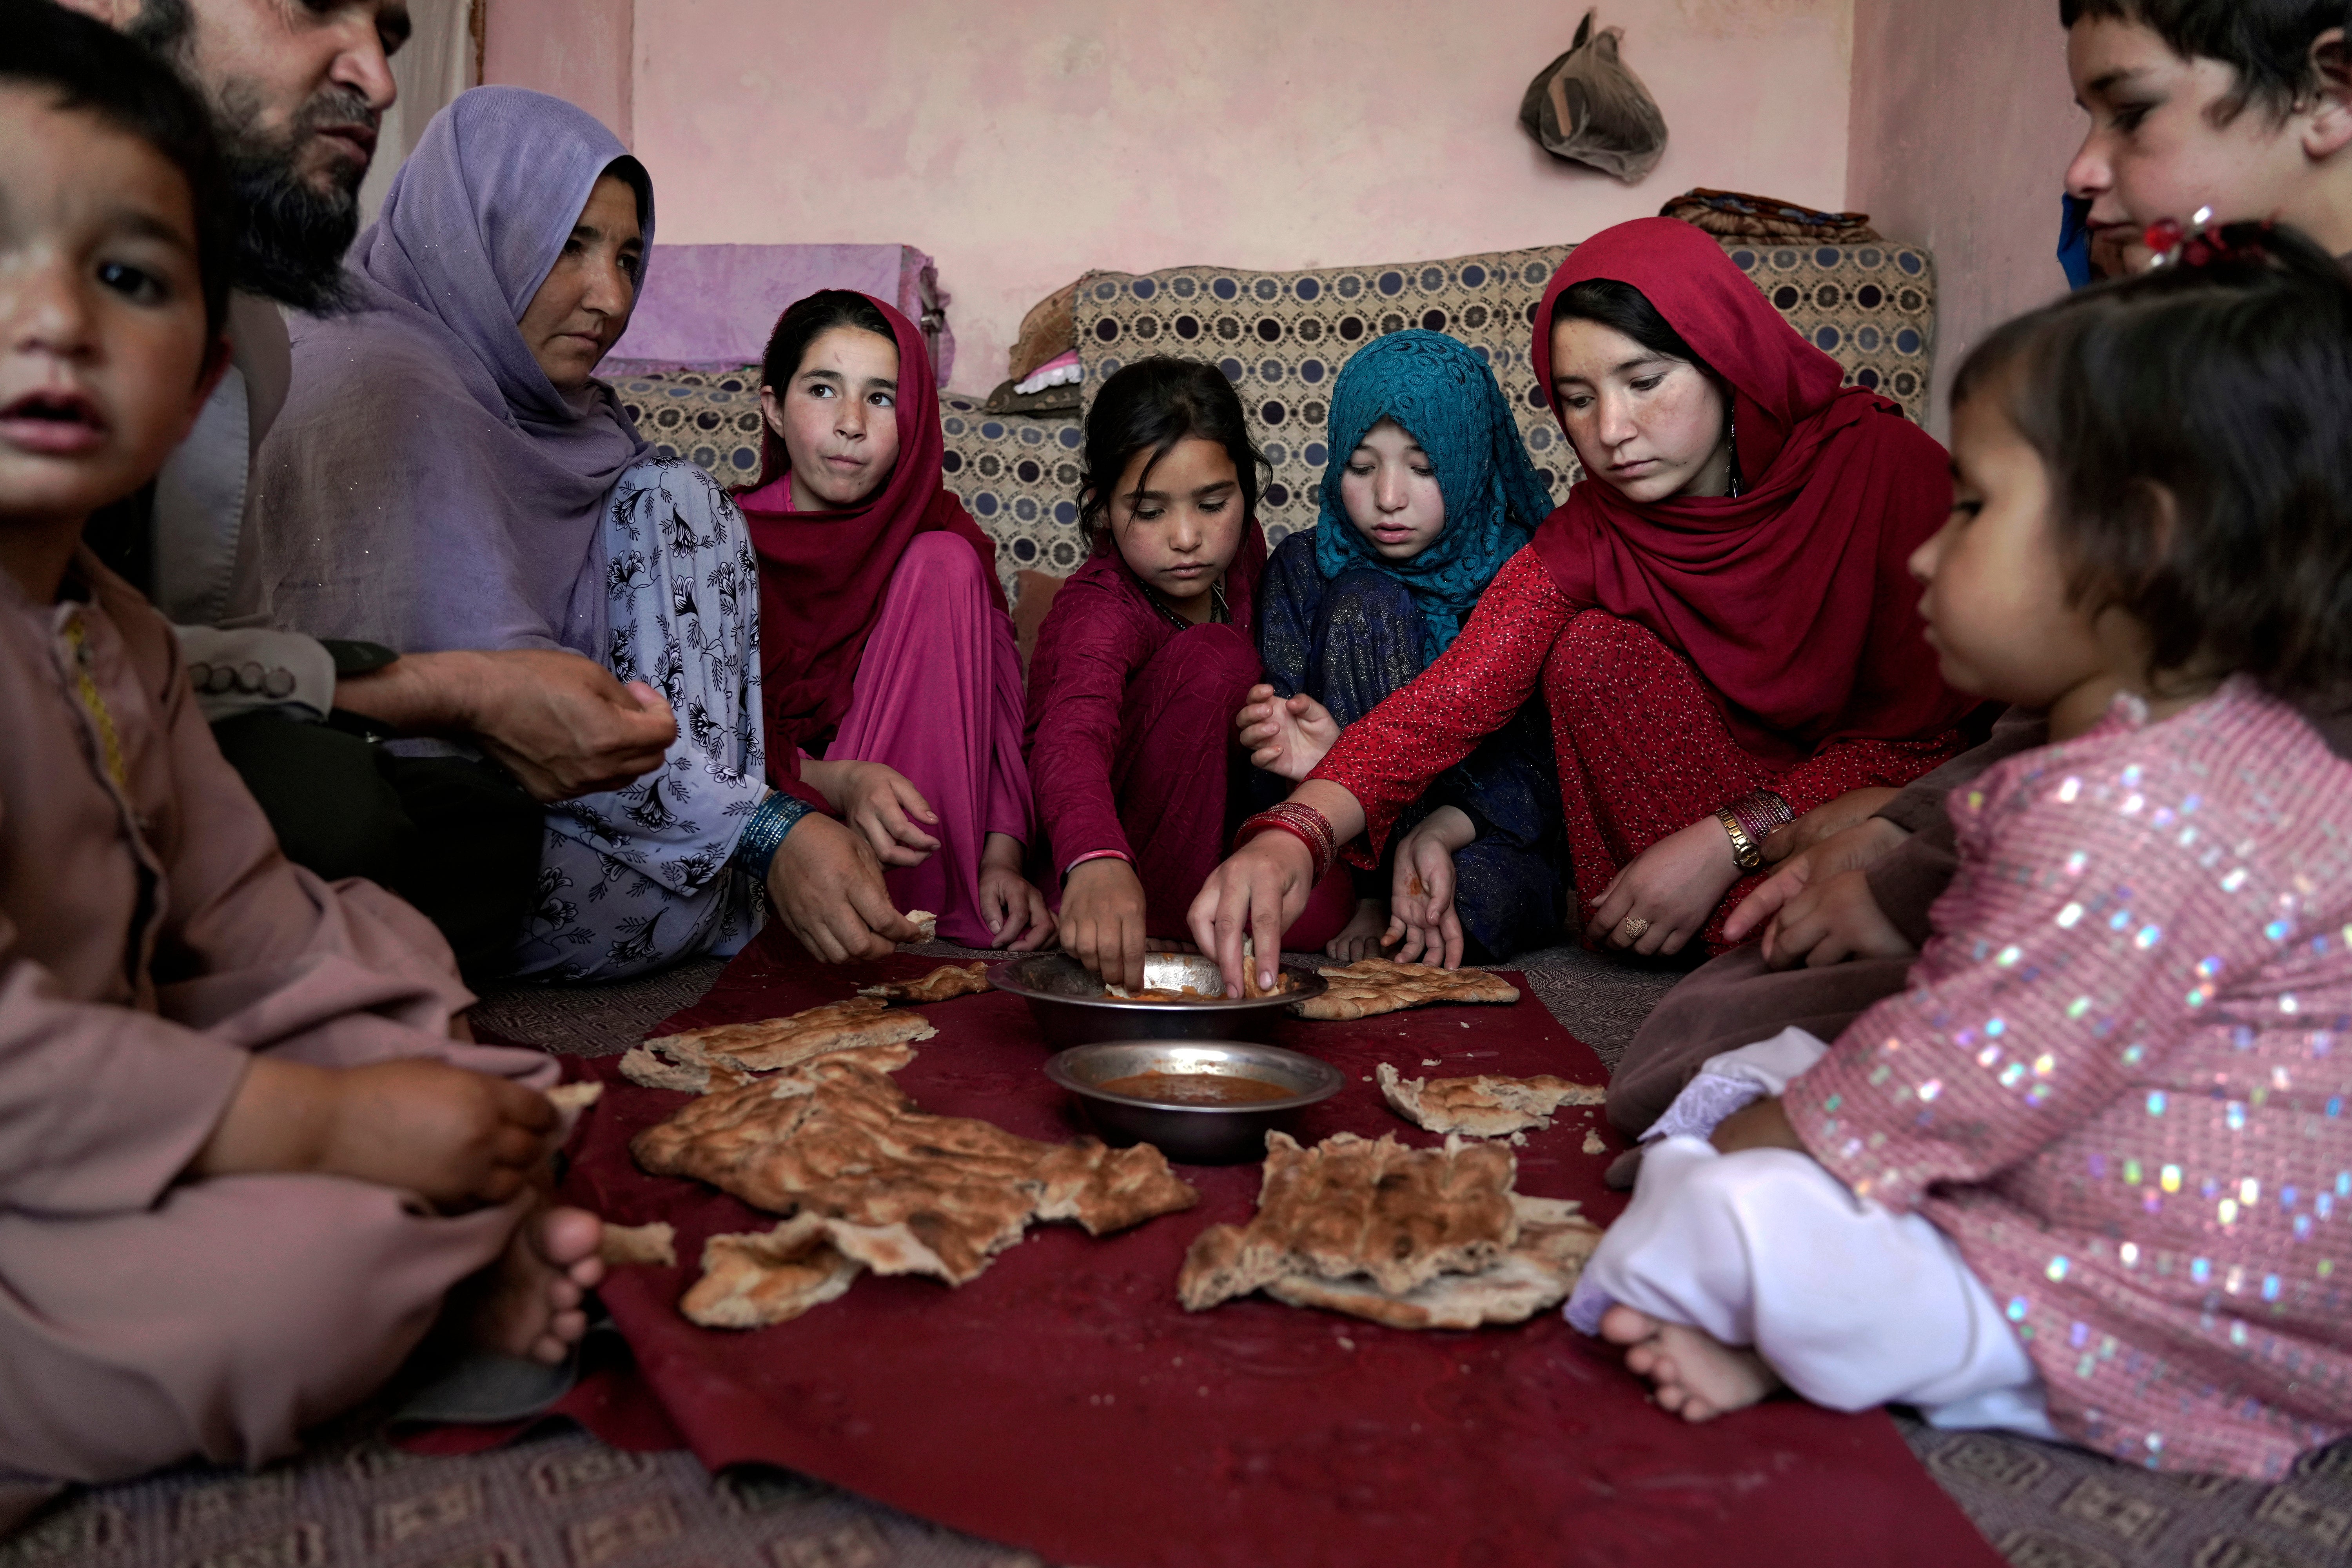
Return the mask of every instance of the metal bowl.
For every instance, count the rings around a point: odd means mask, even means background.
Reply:
[[[1336,1094],[1346,1080],[1339,1069],[1315,1058],[1270,1045],[1226,1041],[1151,1039],[1102,1042],[1068,1048],[1048,1060],[1044,1068],[1050,1080],[1075,1094],[1096,1129],[1113,1145],[1150,1142],[1173,1162],[1194,1164],[1226,1164],[1263,1159],[1266,1131],[1297,1110]],[[1152,1072],[1228,1074],[1274,1083],[1293,1091],[1285,1097],[1236,1107],[1173,1104],[1107,1092],[1097,1085],[1134,1074]]]
[[[1055,1049],[1108,1040],[1270,1040],[1276,1023],[1291,1005],[1326,990],[1328,984],[1318,973],[1299,965],[1282,964],[1296,988],[1265,998],[1231,1000],[1222,998],[1223,982],[1214,960],[1197,954],[1150,953],[1145,959],[1145,986],[1174,990],[1189,985],[1218,998],[1194,1002],[1143,1002],[1109,996],[1100,980],[1066,953],[1039,953],[998,963],[988,972],[992,986],[1026,998],[1041,1037]]]

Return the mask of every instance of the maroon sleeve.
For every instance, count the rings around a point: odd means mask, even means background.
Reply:
[[[1769,787],[1784,800],[1792,813],[1800,816],[1856,788],[1904,786],[1959,753],[1965,740],[1960,731],[1953,727],[1930,737],[1914,740],[1853,739],[1832,742],[1780,776]]]
[[[1123,604],[1116,577],[1084,568],[1058,591],[1040,629],[1030,666],[1024,744],[1037,810],[1058,873],[1081,856],[1105,850],[1133,858],[1117,813],[1110,777],[1128,684],[1153,651]]]

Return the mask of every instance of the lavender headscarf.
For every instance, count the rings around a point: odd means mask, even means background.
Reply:
[[[358,309],[295,324],[291,395],[258,454],[258,547],[267,612],[278,625],[318,636],[378,640],[404,652],[562,646],[597,658],[604,630],[600,522],[606,498],[621,474],[647,450],[608,388],[597,383],[570,400],[555,391],[516,327],[560,255],[599,176],[609,170],[634,184],[647,252],[654,234],[650,181],[624,146],[594,118],[563,100],[525,89],[487,86],[465,92],[436,115],[393,183],[380,217],[358,238],[347,265]]]

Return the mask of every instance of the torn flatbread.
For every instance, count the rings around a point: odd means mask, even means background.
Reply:
[[[1257,1215],[1247,1226],[1213,1226],[1194,1239],[1179,1276],[1179,1300],[1193,1312],[1255,1289],[1292,1305],[1339,1310],[1398,1328],[1469,1328],[1490,1322],[1519,1322],[1566,1298],[1601,1235],[1570,1202],[1528,1198],[1508,1190],[1516,1170],[1506,1148],[1450,1139],[1444,1150],[1402,1150],[1388,1137],[1372,1143],[1342,1133],[1308,1152],[1274,1132]],[[1439,1197],[1405,1206],[1433,1209],[1447,1225],[1380,1224],[1380,1201],[1410,1191]],[[1352,1268],[1336,1240],[1352,1235],[1360,1238]]]
[[[917,980],[888,983],[859,989],[859,996],[882,999],[886,1004],[921,1005],[992,990],[987,975],[988,965],[982,962],[964,965],[949,964],[940,966]]]
[[[904,918],[916,926],[919,931],[918,942],[929,942],[936,939],[939,916],[934,912],[919,910],[908,910],[904,912]]]
[[[545,1092],[545,1098],[562,1113],[575,1114],[596,1103],[602,1097],[605,1086],[600,1081],[583,1080],[559,1084]]]
[[[631,1149],[643,1170],[703,1180],[758,1207],[783,1215],[814,1215],[828,1222],[829,1245],[877,1273],[925,1272],[959,1285],[979,1275],[994,1254],[1017,1242],[1033,1218],[1071,1218],[1098,1235],[1192,1205],[1198,1194],[1174,1175],[1157,1149],[1146,1144],[1114,1152],[1090,1138],[1067,1146],[1031,1142],[982,1121],[922,1114],[867,1051],[844,1051],[817,1058],[783,1075],[708,1094],[635,1138]]]
[[[846,1291],[863,1268],[861,1264],[845,1257],[832,1244],[825,1224],[819,1216],[803,1214],[766,1233],[716,1234],[706,1240],[701,1258],[702,1275],[679,1301],[681,1313],[698,1326],[748,1330],[788,1321]]]
[[[1509,1199],[1517,1164],[1507,1147],[1451,1139],[1442,1150],[1412,1150],[1387,1134],[1373,1142],[1342,1132],[1307,1151],[1283,1132],[1270,1131],[1257,1213],[1246,1226],[1213,1226],[1195,1239],[1180,1277],[1180,1296],[1188,1310],[1198,1311],[1294,1273],[1337,1280],[1362,1273],[1381,1289],[1400,1294],[1443,1272],[1473,1272],[1494,1260],[1517,1240],[1517,1215]]]
[[[625,1226],[604,1223],[599,1247],[599,1257],[606,1265],[676,1266],[675,1230],[669,1223],[657,1221],[640,1226]]]
[[[1520,998],[1517,989],[1490,972],[1473,969],[1448,970],[1438,966],[1372,958],[1320,972],[1328,989],[1297,1005],[1295,1011],[1302,1017],[1319,1020],[1350,1020],[1423,1005],[1463,1003],[1514,1004]]]
[[[1377,1080],[1385,1101],[1404,1119],[1433,1132],[1500,1138],[1528,1129],[1549,1129],[1552,1112],[1566,1105],[1593,1105],[1606,1100],[1606,1087],[1580,1085],[1545,1074],[1524,1079],[1489,1075],[1446,1079],[1404,1079],[1392,1065],[1383,1062],[1376,1068]]]
[[[637,1085],[699,1094],[739,1086],[753,1075],[790,1068],[818,1057],[844,1050],[908,1044],[934,1037],[938,1030],[919,1012],[891,1009],[880,998],[861,995],[778,1018],[711,1026],[650,1039],[623,1056],[622,1075]]]

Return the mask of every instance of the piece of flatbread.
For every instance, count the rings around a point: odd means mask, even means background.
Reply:
[[[908,1009],[891,1010],[880,998],[862,995],[780,1018],[713,1026],[651,1039],[623,1055],[622,1076],[640,1086],[701,1094],[740,1086],[756,1074],[786,1069],[822,1056],[844,1050],[908,1044],[934,1037],[938,1031],[921,1014]]]
[[[1404,1119],[1433,1132],[1502,1138],[1523,1130],[1549,1128],[1551,1113],[1565,1105],[1593,1105],[1606,1100],[1606,1088],[1576,1084],[1547,1075],[1521,1079],[1491,1075],[1447,1079],[1403,1079],[1393,1066],[1382,1061],[1375,1070],[1383,1099]]]
[[[977,1120],[925,1115],[864,1051],[841,1051],[813,1059],[782,1075],[707,1094],[637,1136],[631,1150],[643,1170],[704,1180],[761,1209],[785,1215],[814,1215],[826,1221],[831,1247],[879,1273],[921,1272],[960,1284],[980,1274],[994,1254],[1017,1242],[1033,1218],[1073,1218],[1098,1234],[1192,1205],[1199,1194],[1168,1170],[1164,1157],[1150,1144],[1113,1152],[1090,1138],[1066,1147],[1035,1142]]]
[[[1295,1011],[1302,1017],[1322,1020],[1350,1020],[1423,1005],[1463,1003],[1515,1004],[1520,997],[1517,989],[1491,973],[1474,969],[1447,970],[1438,966],[1371,958],[1321,972],[1328,989],[1297,1005]]]
[[[1374,1142],[1340,1132],[1307,1151],[1281,1131],[1269,1131],[1258,1211],[1246,1226],[1213,1226],[1195,1238],[1179,1277],[1179,1297],[1187,1310],[1197,1311],[1291,1275],[1340,1279],[1361,1274],[1381,1290],[1400,1295],[1444,1272],[1475,1272],[1491,1263],[1517,1240],[1517,1217],[1511,1202],[1516,1160],[1506,1146],[1449,1139],[1444,1149],[1412,1150],[1387,1134]]]
[[[767,1233],[716,1234],[706,1240],[701,1260],[702,1275],[679,1301],[681,1313],[698,1326],[748,1330],[787,1321],[845,1292],[864,1268],[834,1247],[825,1222],[815,1215],[802,1215]]]
[[[988,963],[982,962],[966,965],[944,964],[918,979],[859,988],[859,995],[903,1005],[925,1005],[992,990],[987,975]]]
[[[903,916],[919,929],[918,942],[929,942],[936,939],[939,916],[934,912],[919,910],[907,910]]]
[[[627,1226],[604,1224],[599,1248],[599,1257],[606,1265],[646,1265],[669,1267],[676,1266],[675,1232],[671,1224],[657,1221],[640,1226]]]
[[[545,1097],[561,1112],[575,1114],[594,1104],[601,1099],[605,1086],[600,1081],[575,1081],[560,1084],[546,1091]]]
[[[1334,1280],[1306,1275],[1286,1275],[1264,1285],[1265,1293],[1288,1304],[1339,1311],[1399,1329],[1473,1329],[1486,1324],[1519,1322],[1559,1304],[1571,1292],[1584,1265],[1599,1244],[1602,1231],[1578,1215],[1575,1202],[1531,1198],[1513,1194],[1519,1222],[1518,1240],[1495,1261],[1475,1273],[1444,1273],[1402,1293],[1384,1291],[1362,1275]]]

